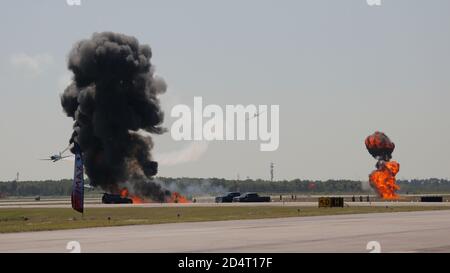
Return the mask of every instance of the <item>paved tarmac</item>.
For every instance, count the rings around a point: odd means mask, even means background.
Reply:
[[[85,208],[103,208],[126,207],[219,207],[223,206],[227,207],[232,206],[279,206],[302,207],[317,207],[319,202],[273,202],[251,203],[213,203],[209,202],[199,203],[154,203],[132,204],[102,204],[94,200],[89,200],[85,202]],[[0,209],[10,208],[71,208],[70,200],[65,201],[38,201],[20,202],[16,201],[12,202],[0,202]],[[370,206],[381,207],[390,206],[388,207],[421,206],[440,206],[438,207],[450,206],[450,202],[409,202],[387,201],[382,202],[345,202],[345,206],[350,207]]]
[[[66,248],[68,241],[79,241],[82,252],[369,252],[366,247],[369,242],[376,241],[380,244],[381,252],[450,252],[450,210],[438,211],[360,214],[354,215],[325,216],[272,219],[184,223],[82,229],[20,233],[0,234],[0,252],[69,252]]]

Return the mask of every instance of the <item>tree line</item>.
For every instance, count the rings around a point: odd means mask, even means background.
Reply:
[[[159,182],[172,191],[176,191],[189,196],[196,196],[204,194],[219,194],[228,191],[253,192],[280,194],[288,194],[292,193],[301,194],[353,194],[368,193],[372,190],[362,186],[365,182],[350,180],[328,180],[324,181],[304,180],[299,179],[278,181],[254,180],[250,179],[244,180],[230,180],[219,178],[180,178],[158,177]],[[10,196],[70,196],[72,184],[72,180],[64,179],[65,180],[29,181],[20,181],[0,182],[0,198]],[[402,180],[396,181],[402,189],[398,192],[402,194],[408,193],[410,194],[433,193],[450,193],[450,180],[433,178],[428,179],[422,179]],[[104,191],[100,189],[90,190],[86,189],[87,193],[100,194]]]

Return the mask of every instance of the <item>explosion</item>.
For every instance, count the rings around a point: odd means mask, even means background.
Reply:
[[[399,172],[400,164],[395,161],[390,161],[392,157],[392,153],[395,149],[395,145],[383,132],[375,132],[375,133],[367,137],[365,141],[366,148],[373,157],[378,160],[376,166],[377,170],[374,170],[369,176],[371,186],[375,188],[382,199],[396,199],[399,197],[395,192],[401,188],[396,183],[395,175]]]
[[[153,177],[157,172],[158,163],[152,160],[151,150],[154,146],[150,134],[161,134],[166,131],[161,126],[164,117],[160,104],[158,96],[166,91],[166,85],[163,79],[154,75],[154,68],[150,61],[152,54],[151,48],[147,45],[141,45],[135,37],[110,32],[94,33],[91,38],[76,43],[69,55],[68,67],[73,73],[72,83],[67,87],[61,97],[61,104],[66,114],[74,120],[74,130],[70,143],[76,142],[82,150],[86,173],[92,186],[100,186],[104,191],[115,192],[120,188],[121,181],[127,181],[131,184],[134,194],[153,200],[162,202],[171,196],[170,192],[153,181]]]

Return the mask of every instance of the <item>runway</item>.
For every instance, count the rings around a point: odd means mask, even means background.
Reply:
[[[167,207],[225,207],[248,206],[252,207],[257,206],[300,207],[318,207],[318,202],[272,202],[270,203],[187,203],[183,204],[171,203],[156,203],[134,204],[85,204],[84,208],[106,208],[129,207],[156,208]],[[450,202],[434,203],[408,202],[356,202],[354,203],[346,203],[346,207],[390,207],[450,207]],[[71,208],[71,204],[59,203],[43,203],[39,204],[4,204],[0,205],[0,209],[23,208]]]
[[[101,197],[89,197],[85,198],[85,207],[90,208],[130,207],[195,207],[228,206],[281,206],[304,207],[318,207],[317,199],[321,196],[299,196],[299,201],[294,201],[287,198],[283,202],[272,196],[272,202],[256,203],[215,203],[213,197],[203,198],[199,198],[199,202],[195,202],[181,204],[179,203],[153,203],[131,204],[101,204]],[[0,209],[7,208],[71,208],[71,203],[70,198],[59,197],[61,198],[48,198],[37,201],[32,198],[10,199],[0,199]],[[376,200],[371,202],[359,202],[345,201],[345,206],[349,207],[370,206],[381,207],[388,206],[392,207],[409,206],[450,206],[450,195],[444,195],[444,202],[419,202],[418,197],[427,195],[409,195],[408,198],[414,198],[408,201],[404,196],[401,200],[385,201]],[[348,199],[352,196],[346,195],[340,196]],[[371,200],[375,199],[372,195]]]
[[[250,206],[276,206],[299,207],[318,207],[317,197],[302,198],[302,201],[280,201],[272,198],[272,202],[252,203],[215,203],[211,198],[201,200],[201,202],[179,203],[153,203],[131,204],[102,204],[100,198],[94,198],[90,197],[85,199],[85,208],[100,208],[123,207],[205,207]],[[38,201],[31,199],[6,199],[0,200],[0,209],[23,208],[71,208],[71,202],[69,198],[50,198]],[[445,198],[444,202],[424,202],[399,200],[387,201],[357,202],[345,201],[345,207],[357,207],[366,206],[383,207],[387,206],[391,207],[412,206],[440,206],[438,207],[450,206],[449,198]]]
[[[82,252],[370,252],[366,248],[369,241],[380,242],[381,252],[450,252],[450,210],[441,211],[384,213],[330,216],[302,217],[274,219],[227,221],[192,223],[184,223],[97,228],[70,230],[0,234],[0,252],[69,252],[66,248],[68,241],[79,241]]]

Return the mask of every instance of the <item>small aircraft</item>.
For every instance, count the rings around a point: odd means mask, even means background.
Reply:
[[[63,155],[70,147],[70,146],[68,147],[61,152],[60,152],[57,154],[55,154],[48,157],[50,158],[42,159],[39,160],[46,160],[56,162],[61,160],[65,158],[71,157],[73,155],[69,155],[65,156]]]
[[[258,112],[256,113],[252,116],[246,119],[247,120],[251,120],[251,119],[259,117],[260,115],[268,111],[266,110],[264,111]]]
[[[65,156],[62,155],[62,153],[58,153],[60,154],[57,154],[49,156],[49,158],[43,159],[39,159],[42,160],[46,160],[56,162],[61,160],[65,158],[71,157],[71,155]]]

